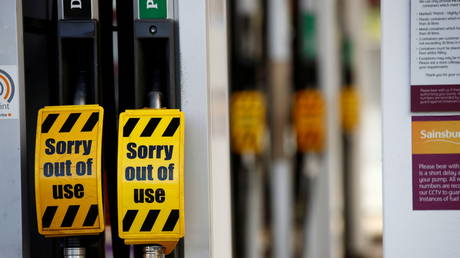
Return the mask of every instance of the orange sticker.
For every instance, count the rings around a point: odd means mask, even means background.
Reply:
[[[359,123],[359,95],[357,91],[354,87],[348,87],[341,91],[341,97],[340,101],[341,105],[341,122],[343,130],[348,133],[352,133],[357,127]]]
[[[293,112],[294,125],[297,137],[297,147],[300,152],[318,152],[323,151],[325,143],[325,102],[321,93],[317,90],[302,90],[297,92],[294,99]]]

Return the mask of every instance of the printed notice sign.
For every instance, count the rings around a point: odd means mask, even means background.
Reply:
[[[411,108],[412,112],[460,111],[460,1],[456,0],[411,0]]]
[[[460,116],[442,116],[438,117],[412,117],[412,140],[413,206],[413,210],[460,210]]]
[[[118,150],[118,216],[119,234],[128,244],[160,244],[166,248],[166,253],[170,252],[178,240],[184,236],[184,173],[183,169],[184,137],[184,114],[178,110],[158,109],[145,109],[143,110],[128,110],[120,115]],[[162,243],[166,241],[175,244],[171,245]]]
[[[41,235],[56,237],[93,234],[98,234],[104,230],[104,223],[101,178],[101,153],[103,118],[103,108],[96,105],[84,105],[82,106],[64,106],[46,107],[40,110],[38,115],[35,160],[35,193],[38,228]]]

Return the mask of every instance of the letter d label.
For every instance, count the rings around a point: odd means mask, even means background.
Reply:
[[[71,2],[71,7],[69,8],[74,9],[82,9],[82,4],[81,0],[70,0]]]

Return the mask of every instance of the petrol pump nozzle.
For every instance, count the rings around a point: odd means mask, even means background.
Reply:
[[[165,249],[163,246],[157,245],[153,245],[151,246],[145,246],[143,249],[143,257],[146,258],[165,258]]]
[[[64,258],[85,258],[86,253],[86,249],[85,248],[77,247],[70,247],[72,248],[67,247],[65,248],[64,249]]]
[[[150,91],[148,94],[147,99],[148,97],[148,107],[154,109],[158,109],[162,108],[162,102],[163,94],[159,91]]]

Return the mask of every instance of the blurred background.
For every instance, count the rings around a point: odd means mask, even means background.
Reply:
[[[380,15],[379,0],[336,0],[336,6],[321,0],[229,0],[230,50],[230,114],[232,161],[231,165],[234,257],[247,258],[270,257],[311,257],[315,258],[336,257],[382,257],[382,196],[380,102]]]

